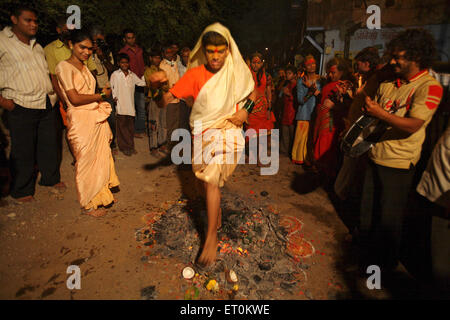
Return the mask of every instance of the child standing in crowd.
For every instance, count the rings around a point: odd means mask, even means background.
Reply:
[[[320,81],[320,76],[316,72],[316,61],[312,55],[307,55],[304,62],[305,72],[303,77],[298,79],[297,86],[297,95],[299,106],[296,116],[296,130],[292,153],[292,161],[297,164],[303,164],[306,166],[311,166],[312,159],[310,154],[308,154],[310,142],[308,144],[308,134],[310,131],[310,124],[311,116],[315,108],[318,97],[320,93],[321,86]]]
[[[127,157],[137,153],[134,147],[134,120],[136,113],[134,106],[134,100],[135,86],[145,86],[146,84],[144,78],[138,78],[136,74],[129,70],[129,56],[123,52],[118,55],[119,68],[121,69],[115,71],[111,76],[110,82],[113,96],[117,104],[116,108],[117,112],[116,121],[116,127],[117,143],[120,151],[124,153]]]
[[[150,89],[148,95],[150,101],[148,105],[149,112],[148,117],[150,123],[149,128],[149,142],[150,154],[155,157],[159,158],[163,155],[159,151],[159,147],[164,145],[166,142],[167,129],[166,128],[166,108],[159,108],[153,98]],[[150,87],[150,77],[154,72],[161,71],[159,67],[162,60],[160,50],[153,49],[150,53],[149,60],[150,66],[145,69],[144,76],[148,87]]]
[[[297,81],[296,74],[296,68],[291,65],[286,68],[286,78],[287,82],[286,84],[280,93],[283,99],[283,108],[281,124],[281,136],[282,138],[280,148],[282,153],[289,154],[291,150],[294,137],[294,133],[295,129],[294,122],[296,111],[296,109],[298,106],[296,90]]]

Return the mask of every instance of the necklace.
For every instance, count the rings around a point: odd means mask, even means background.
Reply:
[[[71,56],[70,58],[66,60],[69,63],[75,67],[80,73],[85,83],[89,90],[91,89],[90,82],[89,84],[89,79],[86,79],[86,78],[83,71],[85,67],[85,66],[82,62],[82,69],[80,70],[76,64],[72,57],[74,56]]]

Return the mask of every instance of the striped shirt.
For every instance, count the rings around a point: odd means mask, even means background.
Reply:
[[[57,97],[53,90],[49,75],[48,66],[45,57],[43,48],[37,43],[35,39],[30,40],[30,44],[28,45],[19,40],[16,35],[12,32],[11,27],[5,27],[0,33],[0,93],[4,98],[14,100],[15,103],[23,107],[31,109],[46,109],[46,97],[49,96],[52,106],[56,101]]]

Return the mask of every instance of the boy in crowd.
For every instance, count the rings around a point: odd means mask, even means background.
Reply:
[[[145,66],[143,52],[143,48],[136,43],[136,34],[134,30],[130,29],[125,29],[123,32],[123,41],[125,45],[118,53],[124,53],[128,55],[130,60],[129,64],[130,66],[130,70],[138,76],[139,78],[143,76],[145,70]],[[143,138],[145,135],[146,125],[145,116],[145,92],[144,88],[136,88],[134,97],[136,114],[135,119],[135,132],[134,136],[137,138]]]
[[[110,83],[113,97],[117,104],[116,107],[116,133],[117,143],[120,151],[124,153],[127,157],[137,153],[134,146],[134,122],[136,114],[136,111],[134,107],[135,86],[140,86],[142,87],[146,85],[144,77],[140,78],[128,68],[130,60],[128,55],[123,53],[118,54],[119,70],[116,70],[111,76]]]

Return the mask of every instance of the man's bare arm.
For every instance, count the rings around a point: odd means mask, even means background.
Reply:
[[[150,84],[150,88],[155,94],[152,93],[152,96],[155,100],[159,108],[163,108],[176,99],[176,97],[170,92],[164,92],[161,87],[168,82],[167,76],[164,71],[157,71],[150,75],[149,80]]]
[[[61,88],[60,88],[57,77],[56,75],[51,74],[51,80],[53,88],[57,95],[60,101],[65,105],[67,103],[65,103]]]
[[[236,112],[229,118],[227,119],[230,121],[234,124],[239,127],[243,125],[243,123],[247,121],[248,117],[248,112],[246,109],[242,108]],[[253,101],[257,100],[256,99],[256,92],[255,90],[246,98]]]
[[[68,99],[74,106],[78,106],[87,104],[103,100],[101,95],[99,94],[80,94],[75,90],[77,89],[73,89],[66,91],[66,94],[68,98]],[[110,88],[104,88],[103,87],[102,92],[106,94],[107,97],[110,97],[112,93]]]
[[[14,109],[14,101],[11,99],[7,99],[3,97],[0,94],[0,107],[4,108],[5,109],[11,111]]]
[[[266,96],[269,104],[269,108],[271,108],[272,98],[272,89],[271,85],[270,85],[266,87]]]
[[[412,134],[418,131],[423,125],[425,121],[420,119],[409,117],[400,117],[390,113],[385,110],[376,102],[370,99],[370,97],[366,97],[366,103],[365,110],[368,114],[388,123],[391,126],[399,130]]]

